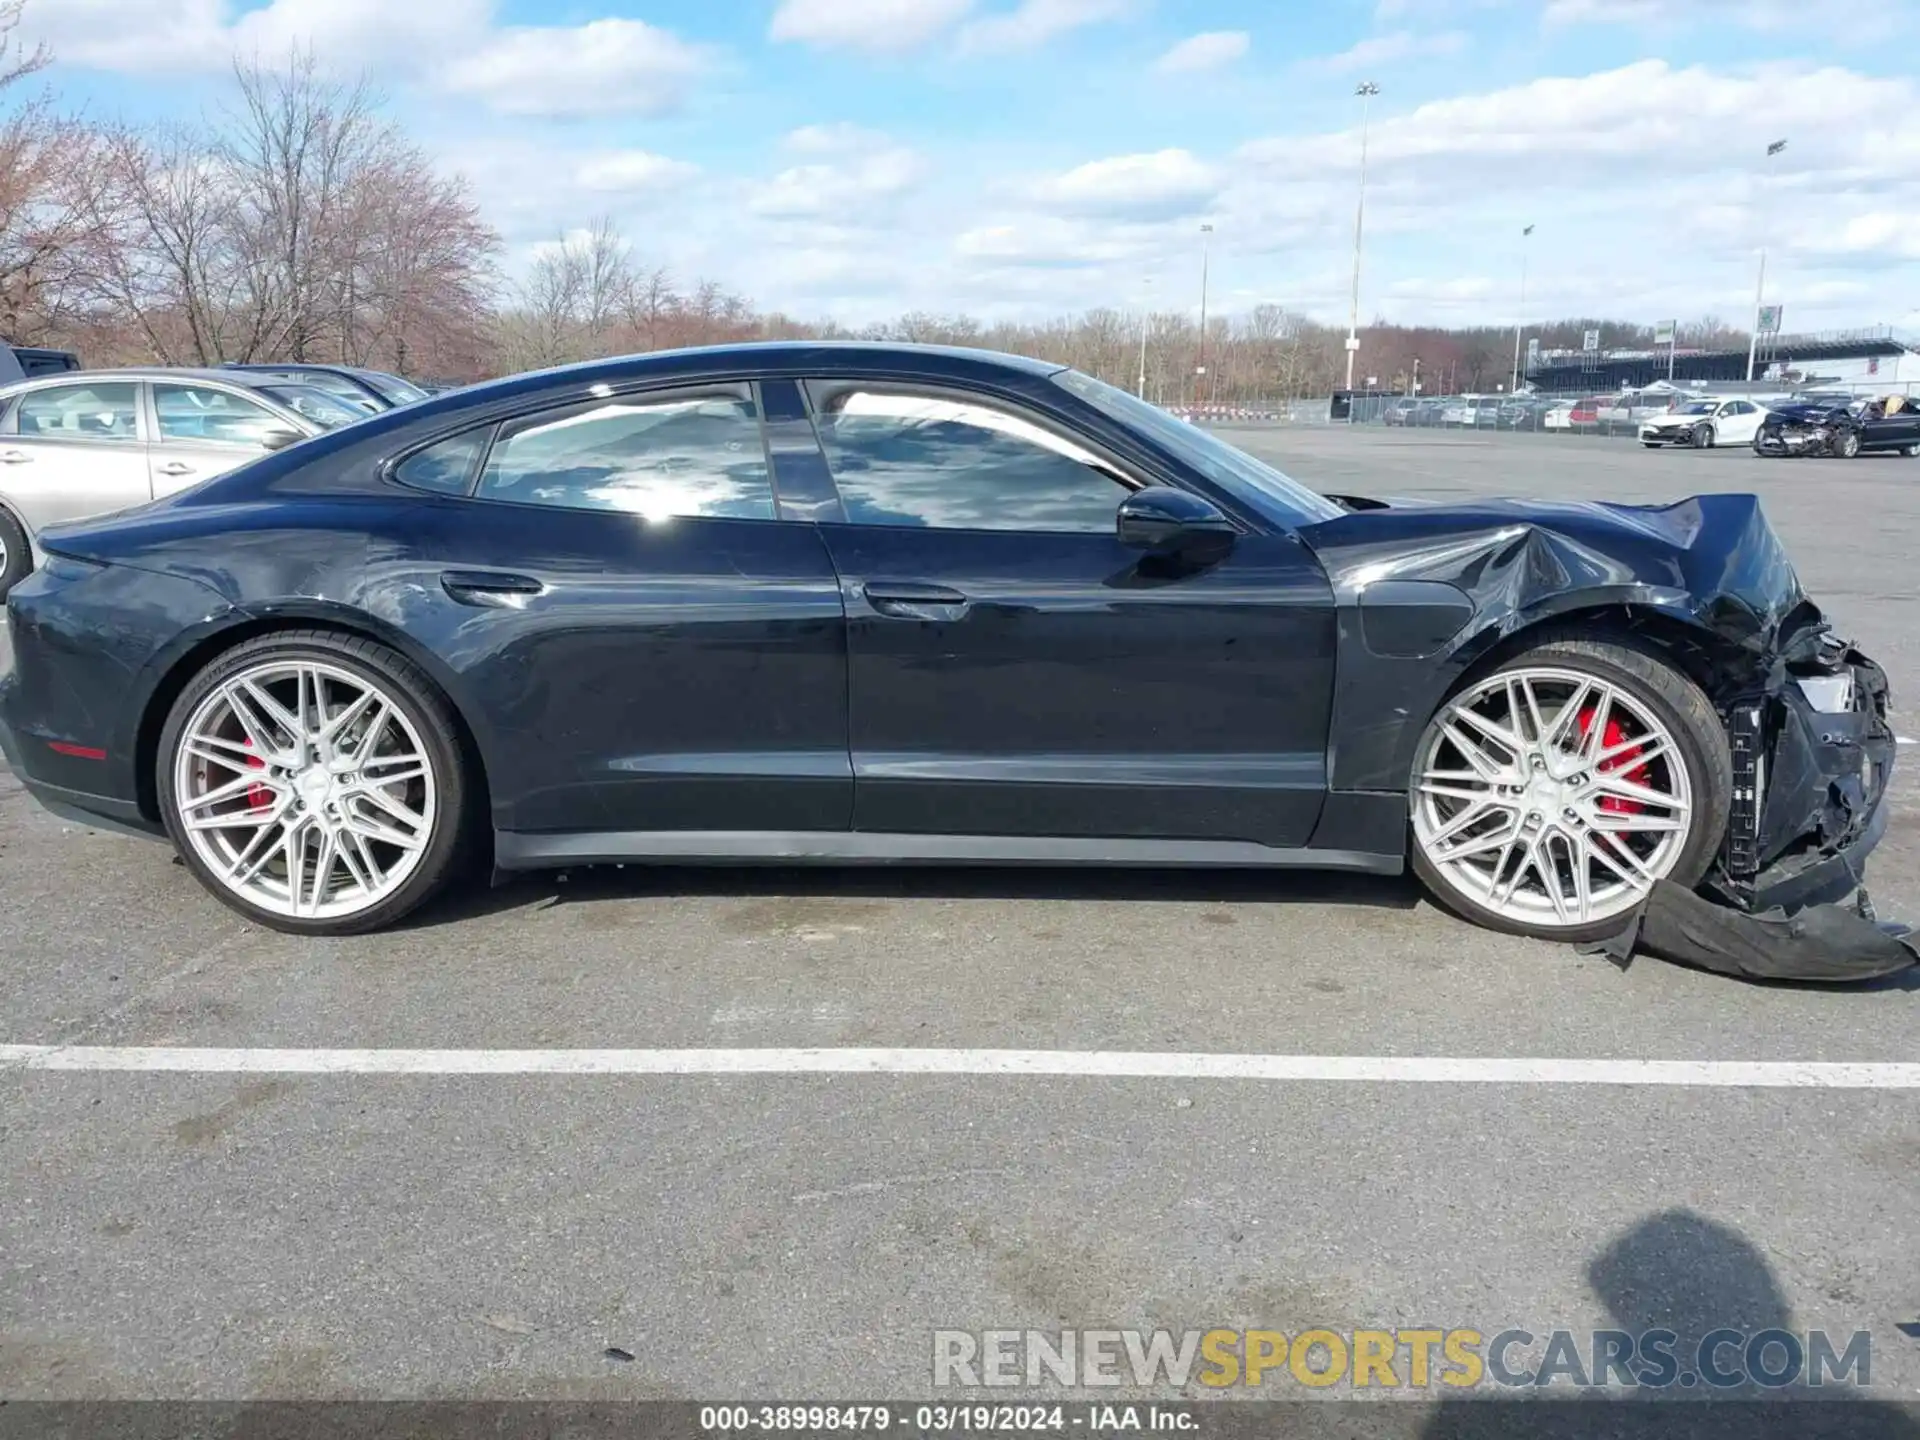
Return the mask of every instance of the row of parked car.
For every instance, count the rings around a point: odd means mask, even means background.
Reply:
[[[199,483],[261,455],[386,409],[425,398],[427,390],[399,376],[355,367],[318,364],[234,364],[208,369],[147,367],[83,370],[75,366],[47,366],[0,389],[0,597],[33,568],[32,537],[47,525],[138,505]],[[0,344],[24,371],[18,350]]]
[[[1920,455],[1920,408],[1906,396],[1856,397],[1846,391],[1718,395],[1664,387],[1571,399],[1521,394],[1394,398],[1377,415],[1388,426],[1557,431],[1635,436],[1646,447],[1751,445],[1762,454],[1828,453],[1848,455],[1879,450]],[[1820,443],[1789,443],[1808,425],[1820,430]]]
[[[1574,399],[1515,394],[1393,398],[1378,414],[1386,425],[1511,430],[1587,430],[1605,434],[1632,434],[1644,419],[1666,411],[1679,392],[1636,392]]]

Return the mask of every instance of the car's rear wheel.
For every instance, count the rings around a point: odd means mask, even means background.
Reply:
[[[33,561],[30,541],[19,521],[5,507],[0,507],[0,601],[4,601],[13,586],[31,572]]]
[[[1724,836],[1730,808],[1731,765],[1724,727],[1699,686],[1656,654],[1619,643],[1567,637],[1544,640],[1458,689],[1430,722],[1417,748],[1410,790],[1413,868],[1439,901],[1472,921],[1511,933],[1578,942],[1615,932],[1659,878],[1690,886],[1699,882]]]
[[[230,907],[275,929],[309,935],[353,934],[380,928],[408,913],[438,890],[455,867],[467,816],[468,789],[451,712],[429,679],[405,658],[376,642],[321,630],[268,635],[236,646],[188,683],[169,715],[157,750],[157,791],[163,819],[181,857],[202,883]]]
[[[1920,458],[1920,444],[1910,444],[1902,448],[1902,453],[1909,458]]]

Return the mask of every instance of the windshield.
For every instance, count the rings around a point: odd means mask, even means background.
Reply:
[[[370,411],[348,405],[319,389],[311,386],[287,383],[277,383],[258,387],[264,392],[296,412],[329,430],[365,418]]]
[[[1288,525],[1332,519],[1347,512],[1342,508],[1216,436],[1130,394],[1077,371],[1066,370],[1051,377],[1055,383],[1128,428],[1144,434],[1212,482],[1267,515]]]
[[[1707,401],[1697,401],[1681,407],[1677,413],[1685,415],[1701,415],[1712,414],[1716,407],[1716,403]]]

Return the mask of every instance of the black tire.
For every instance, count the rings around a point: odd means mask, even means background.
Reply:
[[[1691,441],[1695,448],[1704,449],[1714,447],[1716,440],[1715,428],[1709,424],[1700,424],[1693,427]]]
[[[1901,453],[1908,458],[1920,458],[1920,444],[1909,444],[1903,448]]]
[[[472,793],[451,708],[430,678],[403,655],[370,639],[331,631],[304,629],[271,633],[244,642],[220,655],[185,686],[165,721],[156,753],[155,789],[163,822],[183,863],[214,896],[248,919],[285,933],[313,936],[341,936],[370,932],[389,926],[433,897],[461,865],[471,846],[473,826],[482,818],[470,812]],[[321,661],[360,675],[380,685],[404,713],[421,738],[437,788],[434,828],[417,866],[400,887],[371,908],[344,918],[296,919],[249,903],[215,878],[182,832],[173,765],[186,723],[207,695],[237,672],[265,659]]]
[[[1697,822],[1667,878],[1690,889],[1701,881],[1722,845],[1729,824],[1733,782],[1729,742],[1723,722],[1700,687],[1657,650],[1626,639],[1603,639],[1578,632],[1543,632],[1534,642],[1491,668],[1478,668],[1462,679],[1453,694],[1506,669],[1546,665],[1584,671],[1628,691],[1657,715],[1674,737],[1689,774]],[[1582,926],[1537,926],[1499,915],[1451,889],[1414,839],[1409,826],[1409,847],[1413,869],[1437,904],[1472,923],[1501,932],[1579,944],[1614,934],[1623,927],[1625,917],[1617,916]]]
[[[31,542],[20,522],[5,507],[0,507],[0,602],[4,601],[12,587],[31,573],[33,566]]]
[[[1860,437],[1858,431],[1851,428],[1846,428],[1830,442],[1830,453],[1839,458],[1851,459],[1857,457],[1860,452]]]

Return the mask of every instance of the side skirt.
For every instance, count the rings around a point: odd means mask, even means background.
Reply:
[[[495,834],[495,866],[501,870],[525,870],[581,864],[628,862],[707,864],[751,863],[849,865],[1102,865],[1106,866],[1319,868],[1397,875],[1404,871],[1404,856],[1351,850],[1271,847],[1251,842],[1097,838],[895,834],[855,832],[656,831],[540,834],[500,831]]]

